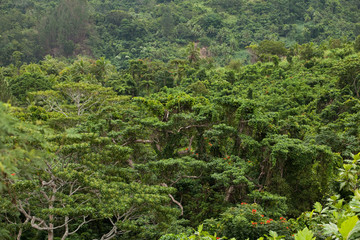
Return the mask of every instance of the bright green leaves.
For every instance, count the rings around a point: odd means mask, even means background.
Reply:
[[[283,240],[285,236],[280,236],[275,232],[270,230],[269,232],[269,236],[267,235],[265,235],[266,239],[269,240]]]
[[[228,239],[225,237],[217,237],[217,235],[215,234],[213,235],[206,231],[203,231],[203,225],[199,225],[197,231],[196,231],[193,233],[186,233],[188,234],[183,233],[175,235],[176,234],[168,234],[163,236],[158,240],[209,240]],[[235,240],[235,238],[233,238],[229,240]]]
[[[311,232],[308,228],[304,228],[304,229],[300,231],[296,234],[295,235],[295,240],[313,240],[317,239],[312,235],[314,235],[312,231]]]
[[[328,236],[336,237],[340,238],[344,240],[353,240],[357,239],[360,235],[360,224],[359,220],[357,216],[351,216],[346,218],[342,221],[341,226],[337,226],[337,225],[333,223],[325,224],[324,227],[324,234]]]
[[[323,209],[321,204],[318,202],[317,201],[314,205],[314,209],[317,213],[321,213],[322,209]]]
[[[357,190],[358,186],[359,165],[359,163],[360,155],[358,154],[353,156],[353,160],[345,160],[346,163],[343,164],[342,168],[339,169],[339,173],[337,181],[340,183],[340,190],[343,189],[355,192]]]
[[[347,219],[343,222],[342,223],[340,229],[339,227],[339,232],[340,232],[344,240],[345,239],[350,239],[350,234],[356,225],[358,221],[358,217],[356,216],[354,216]]]

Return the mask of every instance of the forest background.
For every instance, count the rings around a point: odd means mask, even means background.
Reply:
[[[278,0],[169,1],[141,0],[134,1],[62,0],[58,1],[2,0],[0,4],[0,166],[1,174],[0,239],[102,239],[159,239],[164,240],[187,239],[262,239],[358,239],[360,228],[360,195],[358,188],[360,139],[360,36],[360,2],[335,0],[309,1]]]

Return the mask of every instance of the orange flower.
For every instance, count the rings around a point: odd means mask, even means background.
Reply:
[[[14,176],[17,174],[13,173],[10,175]]]
[[[257,210],[256,209],[252,209],[252,213],[255,214]]]
[[[268,224],[272,222],[269,220],[266,221],[267,225]]]
[[[252,222],[252,225],[257,225],[257,222]]]
[[[261,215],[261,217],[264,217],[264,215]]]

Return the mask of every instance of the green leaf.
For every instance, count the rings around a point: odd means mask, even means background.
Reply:
[[[199,225],[198,229],[199,235],[201,233],[203,229],[203,225]]]
[[[295,236],[295,240],[313,240],[316,238],[314,237],[313,236],[313,232],[307,228],[302,229],[304,230],[298,232]]]
[[[326,224],[324,225],[324,229],[323,231],[324,235],[329,236],[333,236],[337,235],[339,230],[338,229],[337,225],[333,223],[328,223],[330,224]]]
[[[351,231],[349,234],[348,238],[346,239],[350,240],[353,240],[360,239],[360,221],[358,221],[355,226]]]
[[[351,231],[348,236],[348,240],[353,240],[360,239],[360,222],[359,220]]]
[[[354,160],[356,161],[360,159],[360,153],[359,153],[355,155],[354,156]]]
[[[357,223],[358,221],[358,217],[356,216],[352,216],[354,217],[351,217],[346,220],[341,224],[341,228],[339,230],[344,239],[348,239],[350,233],[353,229]]]
[[[322,205],[318,202],[317,201],[314,205],[314,208],[316,212],[321,213],[322,209]]]

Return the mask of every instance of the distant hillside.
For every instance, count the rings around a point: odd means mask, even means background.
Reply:
[[[81,0],[42,1],[38,0],[2,0],[0,6],[0,64],[5,65],[25,62],[38,61],[48,54],[67,57],[79,54],[109,58],[117,68],[126,68],[128,59],[147,58],[165,61],[184,56],[185,46],[190,42],[198,41],[201,47],[205,47],[217,63],[226,64],[233,58],[245,58],[244,48],[249,45],[266,39],[286,42],[286,47],[296,43],[317,42],[330,38],[347,38],[352,41],[360,32],[360,2],[356,0],[251,0],[182,0],[123,0],[119,1]]]

